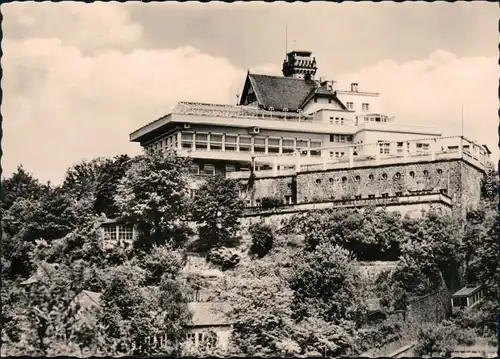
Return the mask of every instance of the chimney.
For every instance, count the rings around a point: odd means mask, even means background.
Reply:
[[[351,83],[351,92],[358,92],[358,83]]]

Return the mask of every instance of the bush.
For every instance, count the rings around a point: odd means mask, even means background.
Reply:
[[[261,201],[261,205],[263,209],[270,209],[283,205],[283,201],[279,198],[275,197],[263,197]]]
[[[252,244],[250,248],[251,253],[256,255],[260,258],[264,257],[272,249],[274,241],[274,234],[272,229],[270,226],[263,223],[257,223],[252,225],[249,231],[252,238]]]
[[[240,260],[240,256],[232,250],[225,247],[216,248],[211,250],[207,255],[207,260],[212,263],[221,267],[222,270],[232,269],[238,264]]]

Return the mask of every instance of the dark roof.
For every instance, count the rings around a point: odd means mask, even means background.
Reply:
[[[482,288],[482,285],[476,285],[478,286],[470,287],[466,286],[461,289],[453,294],[452,297],[458,297],[469,296],[473,294]]]
[[[300,79],[265,75],[253,74],[248,74],[247,78],[241,99],[241,104],[243,104],[250,85],[251,84],[255,92],[259,105],[265,109],[273,108],[277,111],[285,109],[289,111],[295,111],[299,110],[306,97],[310,94],[311,90],[318,87],[317,82]]]
[[[305,98],[301,104],[301,107],[305,106],[315,95],[317,96],[331,98],[344,110],[348,110],[346,106],[338,99],[335,93],[321,86],[314,88],[310,91],[309,95]]]

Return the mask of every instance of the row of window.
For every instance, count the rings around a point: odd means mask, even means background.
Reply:
[[[382,154],[390,154],[391,144],[390,142],[384,141],[378,141],[379,149],[379,153]],[[424,155],[429,153],[429,144],[427,143],[416,143],[416,149],[417,155]],[[397,142],[396,145],[396,153],[398,154],[402,154],[404,150],[404,142]],[[410,144],[411,143],[407,142],[407,150],[409,153],[409,148]]]
[[[322,154],[318,149],[322,147],[322,142],[318,140],[313,140],[295,139],[272,137],[254,136],[252,145],[252,136],[248,136],[232,134],[213,134],[193,132],[181,132],[181,147],[186,150],[206,150],[236,152],[271,153],[292,153],[297,149],[301,150],[305,154],[309,153],[313,156],[318,156]],[[147,147],[154,150],[159,150],[173,147],[177,147],[177,135],[172,135]]]
[[[399,179],[403,176],[400,172],[396,172],[393,178],[395,179]],[[422,171],[424,177],[429,177],[429,171],[427,170]],[[354,177],[355,182],[360,182],[362,178],[358,175]],[[412,179],[416,175],[414,171],[409,171],[409,175]],[[383,173],[381,177],[382,179],[386,180],[389,176],[385,173]],[[370,181],[374,181],[374,175],[370,174],[368,177]],[[348,181],[348,178],[345,176],[340,180],[344,183]],[[442,169],[437,169],[437,171],[436,171],[438,175],[442,175]],[[335,182],[335,178],[329,178],[329,182],[331,183]],[[321,179],[316,179],[316,184],[321,184]]]
[[[370,106],[369,103],[362,103],[362,111],[364,112],[368,112],[370,110]],[[354,103],[352,102],[346,102],[346,105],[347,109],[352,110],[353,110],[354,106]]]
[[[330,142],[341,143],[351,143],[353,139],[353,136],[351,135],[338,135],[330,134]]]
[[[218,341],[218,337],[214,333],[208,332],[190,333],[186,333],[186,341],[191,344],[197,347],[204,345],[209,349],[217,347]],[[158,334],[148,338],[149,345],[154,346],[160,348],[165,347],[168,343],[166,334]]]
[[[468,297],[457,297],[452,299],[452,303],[454,307],[466,307],[474,305],[476,303],[481,300],[483,296],[483,292],[479,291],[472,296],[467,298]]]
[[[104,234],[104,238],[108,240],[132,240],[133,238],[133,226],[127,225],[103,225]]]

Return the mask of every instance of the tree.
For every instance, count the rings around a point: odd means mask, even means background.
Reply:
[[[272,229],[270,226],[263,223],[256,223],[250,227],[249,232],[252,238],[252,244],[249,250],[259,258],[263,257],[272,249],[274,240],[274,234]]]
[[[317,246],[314,251],[302,254],[296,258],[296,266],[289,279],[290,288],[295,292],[292,307],[298,319],[314,316],[322,319],[327,322],[338,325],[346,321],[350,321],[354,323],[361,323],[365,317],[366,307],[361,289],[357,284],[359,280],[352,254],[348,251],[338,246],[326,243]]]
[[[9,178],[3,179],[1,184],[2,190],[1,207],[3,211],[7,210],[18,200],[22,199],[35,200],[41,197],[44,192],[48,189],[48,186],[42,184],[21,166],[17,166],[17,172],[14,172]]]
[[[22,317],[20,324],[22,331],[18,344],[24,348],[24,354],[29,353],[41,355],[51,355],[66,354],[71,343],[78,343],[79,339],[75,334],[74,326],[79,308],[78,302],[75,300],[85,287],[94,274],[93,269],[85,266],[81,260],[71,266],[63,265],[51,266],[46,263],[40,262],[38,267],[40,275],[34,283],[28,284],[23,297],[18,297],[20,301],[14,310]]]
[[[121,155],[113,158],[97,158],[90,161],[84,161],[69,168],[66,173],[63,188],[77,198],[87,198],[91,200],[93,209],[97,214],[103,213],[109,218],[115,218],[118,214],[118,210],[114,198],[118,184],[123,177],[130,166],[130,158],[126,155]]]
[[[164,276],[168,278],[175,279],[178,275],[185,263],[185,254],[172,248],[172,246],[167,245],[160,247],[155,246],[149,254],[140,259],[139,264],[145,271],[146,275],[145,281],[146,285],[158,285]]]
[[[215,176],[207,179],[200,187],[197,192],[201,194],[194,198],[192,212],[193,220],[198,224],[200,241],[198,245],[201,249],[207,249],[221,246],[229,244],[236,234],[239,226],[239,219],[241,216],[245,205],[239,196],[239,189],[237,181],[220,176]]]
[[[136,248],[149,252],[154,244],[161,245],[168,243],[176,244],[185,242],[189,233],[186,223],[188,211],[186,191],[187,185],[187,168],[188,160],[177,156],[171,152],[164,154],[156,153],[138,156],[133,160],[129,169],[118,185],[115,200],[121,217],[126,221],[137,226],[139,231],[139,237],[135,244]]]

